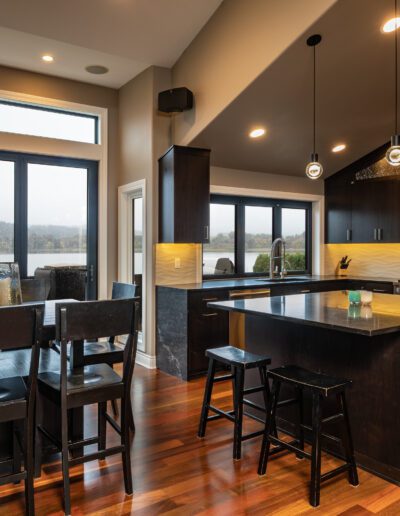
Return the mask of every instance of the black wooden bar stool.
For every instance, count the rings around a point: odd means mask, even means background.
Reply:
[[[320,483],[347,471],[350,484],[355,486],[359,484],[354,452],[350,425],[345,396],[345,389],[351,385],[351,380],[337,379],[323,374],[312,372],[296,366],[285,366],[268,371],[268,378],[272,378],[272,386],[265,429],[259,463],[258,472],[261,475],[265,474],[270,453],[285,450],[295,452],[298,457],[306,458],[311,460],[310,504],[315,507],[320,503]],[[301,419],[297,426],[297,437],[296,441],[289,443],[278,438],[275,431],[276,408],[280,405],[278,401],[281,384],[287,384],[293,386],[301,393],[305,390],[312,391],[312,427],[304,425],[302,419],[302,406],[300,410]],[[345,464],[321,475],[321,437],[342,443],[345,453]],[[322,410],[323,400],[334,394],[337,398],[338,412],[326,418],[322,418]],[[340,439],[322,432],[322,425],[335,421],[342,421],[342,438]],[[304,429],[312,432],[312,449],[311,453],[304,450]],[[298,398],[299,404],[303,405],[303,398],[302,394]],[[270,452],[270,444],[277,445]]]
[[[232,346],[228,346],[206,350],[206,355],[209,359],[209,364],[203,403],[198,432],[198,438],[205,437],[206,422],[224,417],[234,422],[234,432],[233,459],[241,459],[241,442],[263,434],[264,430],[257,431],[246,435],[242,435],[243,414],[265,424],[266,410],[269,397],[269,386],[267,376],[267,365],[271,363],[270,358],[254,354]],[[223,381],[233,380],[233,392],[234,410],[226,412],[212,405],[211,400],[213,386],[215,382],[223,382]],[[245,369],[258,368],[261,382],[261,386],[244,389]],[[244,398],[244,395],[252,394],[257,392],[263,392],[264,406],[259,405],[254,402]],[[231,374],[220,376],[215,376],[217,362],[231,367]],[[263,412],[265,417],[261,418],[249,413],[243,413],[243,404]],[[208,416],[209,409],[216,415]]]

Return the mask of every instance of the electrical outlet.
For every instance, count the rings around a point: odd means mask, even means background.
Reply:
[[[175,257],[175,269],[180,269],[181,267],[181,259],[179,257]]]

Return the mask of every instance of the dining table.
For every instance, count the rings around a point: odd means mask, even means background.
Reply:
[[[39,374],[45,372],[60,372],[60,354],[56,347],[49,345],[56,339],[56,305],[60,304],[80,302],[73,299],[59,299],[40,302],[23,303],[37,306],[44,305],[43,327],[39,363]],[[0,378],[5,378],[17,376],[28,377],[31,358],[31,349],[19,349],[0,352]],[[47,400],[41,400],[39,418],[55,435],[59,434],[61,421],[58,407],[54,404]],[[70,438],[75,441],[82,440],[84,432],[84,415],[83,408],[70,409],[68,417]],[[79,374],[83,367],[83,341],[75,341],[71,343],[69,364],[72,374]],[[9,423],[0,423],[0,460],[10,455],[11,439],[11,431],[8,427]],[[82,455],[82,448],[74,449],[74,456]],[[46,450],[52,451],[52,447],[48,446]],[[46,453],[42,456],[45,460]]]

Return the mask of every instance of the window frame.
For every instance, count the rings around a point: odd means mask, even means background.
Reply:
[[[96,299],[98,288],[98,225],[98,163],[91,160],[80,159],[4,151],[0,151],[0,160],[14,162],[14,261],[19,263],[21,278],[28,278],[27,272],[28,252],[28,164],[38,164],[82,168],[87,169],[87,291],[87,299]]]
[[[26,102],[21,102],[5,100],[2,98],[0,98],[0,105],[6,105],[16,107],[48,112],[63,114],[70,116],[77,116],[75,117],[94,119],[94,142],[82,142],[78,140],[72,140],[61,138],[55,138],[62,141],[74,142],[79,143],[85,143],[91,145],[97,145],[100,143],[99,132],[99,116],[91,114],[75,111],[63,109],[60,109],[42,105],[33,104]],[[27,133],[20,133],[12,132],[9,134],[19,134],[29,136],[44,138],[49,138],[48,136],[34,135]]]
[[[269,277],[269,273],[245,272],[245,206],[271,207],[273,209],[272,216],[272,240],[282,236],[282,208],[304,209],[306,213],[305,257],[306,269],[303,271],[288,271],[288,275],[312,275],[312,202],[258,197],[241,196],[218,194],[210,194],[210,204],[230,204],[235,206],[235,238],[234,242],[235,274],[203,274],[203,279],[218,279],[244,277]]]

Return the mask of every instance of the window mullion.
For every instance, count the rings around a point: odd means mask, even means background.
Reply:
[[[277,238],[282,237],[282,208],[279,206],[281,205],[277,205],[273,207],[273,220],[272,222],[273,226],[273,230],[272,239],[274,240]]]
[[[240,203],[236,205],[235,237],[235,243],[236,273],[241,274],[245,273],[245,206]]]
[[[18,262],[21,276],[23,278],[27,276],[27,161],[24,157],[16,155],[15,162],[15,181],[14,214],[14,259]]]

